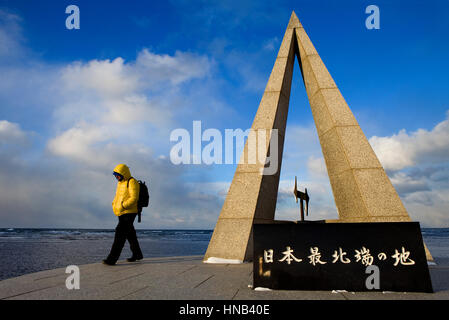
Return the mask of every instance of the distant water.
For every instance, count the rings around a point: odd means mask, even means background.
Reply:
[[[449,265],[449,228],[422,228],[422,233],[423,239],[434,259],[437,264],[442,264]]]
[[[99,262],[107,256],[111,247],[114,237],[114,230],[72,229],[14,229],[0,228],[0,280],[18,276],[29,273],[74,265],[78,265]],[[212,234],[212,230],[137,230],[138,238],[145,258],[156,257],[199,255],[204,254]],[[437,263],[449,264],[449,228],[422,228],[423,238]],[[127,242],[119,259],[125,259],[132,255]]]
[[[78,265],[98,262],[107,257],[114,239],[114,230],[72,229],[24,229],[0,228],[0,280],[18,276],[29,273],[74,265]],[[142,251],[145,258],[175,256],[203,255],[206,250],[213,230],[137,230],[137,234]],[[131,257],[131,252],[127,241],[120,257],[121,260]]]

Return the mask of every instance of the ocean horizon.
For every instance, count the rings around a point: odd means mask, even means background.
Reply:
[[[16,277],[25,274],[46,270],[64,267],[71,265],[79,265],[100,262],[108,255],[113,242],[115,230],[111,229],[48,228],[0,228],[0,280]],[[174,256],[204,255],[213,232],[213,229],[136,229],[141,248],[145,258],[167,257]],[[449,262],[449,228],[421,228],[423,239],[437,263],[442,262]],[[130,257],[131,253],[127,242],[121,254],[120,260]]]

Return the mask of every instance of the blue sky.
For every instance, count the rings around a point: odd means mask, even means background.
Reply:
[[[234,172],[236,165],[172,165],[168,156],[173,143],[169,141],[170,132],[178,127],[192,131],[192,121],[201,120],[203,129],[250,128],[292,11],[296,13],[385,168],[412,218],[426,226],[449,227],[449,126],[448,122],[449,98],[449,1],[161,1],[48,1],[0,0],[0,158],[0,176],[4,182],[0,188],[0,227],[112,227],[115,223],[110,206],[115,186],[110,172],[117,162],[129,163],[133,175],[151,182],[152,203],[140,228],[213,228]],[[293,177],[297,174],[312,194],[311,210],[312,218],[336,218],[336,212],[311,112],[297,63],[295,64],[276,218],[298,219],[298,209],[291,194]],[[80,9],[80,30],[65,29],[65,7],[75,3]],[[372,3],[380,8],[380,30],[367,30],[365,8]]]

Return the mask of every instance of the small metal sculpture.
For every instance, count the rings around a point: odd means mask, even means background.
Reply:
[[[304,221],[304,200],[305,202],[305,208],[306,216],[308,216],[309,198],[310,200],[310,198],[307,192],[307,188],[305,188],[305,192],[302,192],[297,189],[297,178],[295,175],[295,184],[293,193],[294,193],[296,201],[297,204],[298,202],[298,197],[300,200],[300,205],[301,221]]]

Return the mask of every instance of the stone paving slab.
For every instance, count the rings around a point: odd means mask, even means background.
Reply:
[[[121,261],[115,266],[107,266],[100,263],[80,265],[80,290],[68,290],[65,284],[66,278],[70,275],[65,273],[65,268],[43,271],[5,280],[0,281],[0,299],[31,300],[48,299],[53,300],[181,300],[335,300],[432,300],[449,299],[449,265],[438,265],[429,267],[435,293],[361,292],[301,291],[282,290],[262,291],[252,290],[252,263],[236,264],[202,264],[202,256],[186,256],[184,257],[152,258],[133,263]]]

